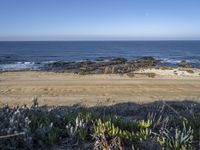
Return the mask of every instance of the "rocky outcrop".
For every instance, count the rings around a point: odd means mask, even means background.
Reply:
[[[155,66],[160,62],[152,57],[141,57],[141,58],[128,61],[127,59],[123,58],[115,58],[105,61],[97,61],[99,62],[93,61],[74,62],[56,62],[49,64],[48,64],[47,68],[50,70],[65,70],[84,73],[96,73],[115,74],[120,73],[120,74],[132,72],[138,69],[148,67]]]
[[[183,60],[179,63],[179,67],[190,68],[193,66],[186,61],[187,60]]]

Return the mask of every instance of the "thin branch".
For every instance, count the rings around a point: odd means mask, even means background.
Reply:
[[[0,136],[0,139],[8,138],[17,136],[21,135],[25,135],[25,132],[21,132],[21,133],[10,134],[8,135]]]
[[[183,115],[182,117],[178,111],[177,111],[171,106],[165,102],[165,106],[167,106],[169,108],[176,114],[181,118],[183,118]]]

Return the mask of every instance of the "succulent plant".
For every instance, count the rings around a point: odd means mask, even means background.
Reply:
[[[200,125],[200,105],[191,106],[187,104],[188,110],[182,104],[180,108],[178,104],[173,104],[173,109],[176,109],[176,112],[171,112],[172,108],[163,108],[163,105],[138,106],[138,110],[131,110],[127,117],[122,110],[129,111],[123,107],[119,107],[120,111],[116,108],[112,109],[112,107],[104,108],[100,107],[90,108],[85,108],[77,106],[67,107],[51,107],[40,106],[35,102],[33,106],[29,108],[25,106],[12,108],[7,106],[0,107],[0,149],[47,149],[50,147],[54,147],[64,146],[63,150],[69,148],[86,149],[108,149],[112,150],[119,149],[119,150],[126,149],[169,149],[176,150],[180,149],[184,150],[193,149],[198,149]],[[189,108],[193,108],[191,112],[188,112]],[[134,111],[135,113],[131,116]]]
[[[86,137],[88,133],[87,124],[90,120],[90,116],[92,116],[88,113],[85,114],[79,113],[76,118],[76,119],[71,121],[70,123],[70,120],[66,126],[67,132],[69,136],[74,137],[78,136],[80,139],[81,140],[85,140]]]
[[[177,150],[181,150],[192,149],[193,135],[193,129],[190,127],[186,127],[186,125],[184,121],[183,123],[183,128],[181,129],[171,129],[170,131],[166,129],[165,130],[162,134],[162,136],[159,136],[158,139],[157,139],[160,144],[167,147],[169,149]]]

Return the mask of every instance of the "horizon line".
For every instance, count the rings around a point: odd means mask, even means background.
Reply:
[[[127,42],[131,41],[129,42],[140,41],[200,41],[200,39],[159,39],[147,40],[149,39],[141,40],[142,39],[134,40],[129,40],[123,39],[125,40],[0,40],[0,42],[113,42],[111,41],[115,42],[113,41],[120,42],[127,41]]]

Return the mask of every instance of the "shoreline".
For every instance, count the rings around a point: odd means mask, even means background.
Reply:
[[[153,69],[144,69],[142,74],[139,73],[131,77],[125,74],[124,75],[116,74],[98,74],[82,75],[70,73],[61,73],[41,71],[4,72],[0,74],[0,105],[8,104],[10,106],[22,105],[25,104],[31,106],[33,97],[37,97],[40,105],[57,106],[67,106],[77,104],[88,106],[103,105],[111,105],[120,103],[131,102],[142,104],[162,100],[176,101],[189,100],[200,101],[200,76],[193,76],[199,74],[195,73],[191,73],[187,76],[175,75],[172,70],[164,70],[155,68]],[[149,77],[144,74],[149,72],[156,74],[154,77]],[[200,69],[196,69],[197,72],[200,73]],[[172,75],[166,74],[168,73],[172,73]]]
[[[3,61],[0,64],[0,72],[13,71],[56,71],[61,72],[82,73],[86,74],[91,73],[95,73],[95,74],[108,72],[106,73],[126,73],[134,71],[142,68],[157,67],[175,67],[196,68],[200,68],[200,64],[197,62],[191,62],[188,60],[176,60],[176,63],[172,62],[168,62],[167,58],[164,59],[150,56],[140,56],[142,57],[138,57],[130,59],[124,57],[96,58],[95,60],[91,59],[72,61],[62,61],[64,60],[58,61],[58,60],[35,62],[24,62],[2,63]]]

